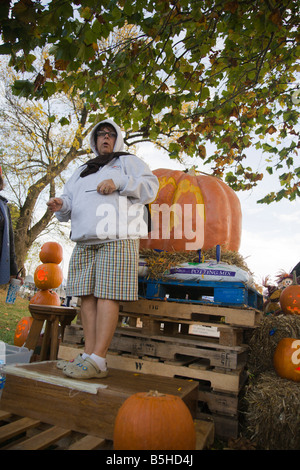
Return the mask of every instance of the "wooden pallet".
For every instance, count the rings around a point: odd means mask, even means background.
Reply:
[[[74,450],[78,451],[97,450],[113,450],[113,441],[96,436],[84,434],[57,426],[48,424],[31,418],[16,415],[4,411],[0,411],[0,450]],[[196,433],[196,450],[202,450],[211,446],[214,441],[214,423],[210,420],[205,419],[199,420],[197,418],[194,422]]]
[[[213,337],[215,342],[221,345],[232,347],[242,345],[243,341],[243,329],[254,328],[258,326],[262,317],[262,313],[255,309],[250,308],[222,307],[217,307],[209,305],[198,305],[190,303],[181,303],[167,302],[156,300],[140,300],[136,302],[120,302],[120,309],[119,326],[133,328],[137,334],[143,334],[147,336],[159,335],[163,335],[176,337],[176,342],[181,335],[192,335],[200,340],[204,337]],[[72,343],[77,344],[84,344],[84,336],[82,327],[79,320],[66,328],[64,336],[64,341],[68,344]]]
[[[226,306],[247,306],[262,310],[263,308],[263,295],[257,291],[252,287],[242,282],[214,281],[195,281],[164,279],[150,279],[139,277],[139,294],[141,298],[150,299],[159,299],[163,300],[167,295],[170,300],[178,302],[183,301],[190,301],[194,303],[205,304],[210,304]]]
[[[120,368],[121,370],[139,374],[152,375],[169,378],[183,378],[207,384],[209,384],[212,390],[238,394],[247,379],[247,373],[243,366],[234,370],[228,370],[221,368],[207,368],[202,362],[190,357],[173,361],[161,361],[157,358],[153,358],[145,356],[142,358],[129,354],[120,354],[109,351],[107,358],[108,367],[113,369]],[[59,357],[70,360],[77,356],[79,349],[71,345],[61,344],[59,350]]]
[[[217,339],[206,337],[201,337],[190,335],[175,335],[171,336],[161,335],[146,335],[139,329],[135,329],[122,327],[117,329],[111,342],[109,350],[120,353],[129,353],[140,358],[146,356],[160,360],[178,360],[179,357],[187,356],[189,361],[192,356],[195,360],[202,359],[202,364],[206,363],[207,367],[222,367],[226,369],[236,369],[246,365],[248,354],[248,345],[230,346],[220,344]],[[69,345],[84,345],[84,333],[81,325],[72,325],[69,329],[62,344]]]
[[[148,299],[141,299],[136,302],[120,302],[119,325],[112,340],[107,358],[109,367],[118,367],[125,371],[141,374],[149,374],[173,378],[178,377],[198,382],[198,405],[203,404],[217,424],[216,433],[219,437],[237,437],[239,420],[238,399],[248,377],[246,365],[247,365],[248,346],[244,344],[244,333],[249,329],[256,328],[260,323],[263,313],[252,307],[209,305],[190,302],[177,302]],[[66,328],[64,340],[59,349],[59,356],[70,360],[78,354],[78,347],[84,346],[84,335],[81,323],[80,321]]]
[[[113,442],[93,435],[84,434],[57,426],[45,423],[39,420],[21,416],[15,415],[9,412],[4,411],[0,411],[0,450],[86,450],[109,449],[113,447]]]
[[[152,321],[188,324],[188,325],[195,324],[207,326],[218,326],[218,328],[228,328],[228,325],[237,327],[250,328],[258,326],[262,318],[262,312],[256,309],[248,307],[226,307],[211,305],[203,305],[190,302],[177,302],[141,299],[135,302],[120,302],[120,313],[127,315],[140,317],[146,314]]]
[[[190,335],[165,336],[159,335],[145,335],[129,328],[118,328],[116,331],[110,346],[110,351],[116,351],[120,353],[129,353],[139,357],[143,357],[147,356],[164,361],[176,361],[180,357],[185,357],[197,359],[202,359],[202,363],[208,367],[221,367],[225,369],[239,369],[246,365],[248,354],[248,346],[225,346],[220,344],[212,338],[207,337],[201,338]]]

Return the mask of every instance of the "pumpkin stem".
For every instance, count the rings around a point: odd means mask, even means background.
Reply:
[[[147,396],[158,397],[164,396],[166,394],[161,393],[156,390],[150,390],[147,394]]]
[[[297,285],[297,279],[296,270],[294,270],[293,273],[293,285]]]

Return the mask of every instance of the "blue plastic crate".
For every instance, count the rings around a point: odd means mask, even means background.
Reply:
[[[148,279],[139,277],[139,294],[140,298],[163,300],[167,298],[170,301],[220,305],[223,306],[243,306],[252,307],[262,311],[263,307],[263,296],[253,288],[240,282],[216,281],[198,281],[158,280]]]

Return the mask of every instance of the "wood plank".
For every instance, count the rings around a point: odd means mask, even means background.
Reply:
[[[62,386],[69,388],[73,390],[83,391],[94,394],[97,394],[99,388],[107,388],[107,385],[100,383],[96,383],[87,381],[83,381],[71,379],[64,376],[62,374],[58,375],[48,373],[46,379],[47,383]],[[5,374],[12,374],[17,376],[35,380],[38,381],[45,381],[45,376],[40,374],[39,369],[34,369],[32,366],[35,364],[25,364],[21,367],[14,365],[9,365],[4,367]],[[53,361],[49,361],[48,360],[49,364],[53,364]],[[56,372],[53,369],[52,372]]]
[[[99,437],[90,435],[86,435],[69,446],[68,450],[94,450],[98,448],[106,442],[106,440]]]
[[[11,417],[11,413],[10,413],[6,411],[0,410],[0,420],[6,420],[10,418]]]
[[[253,308],[223,307],[212,305],[205,305],[189,303],[173,302],[166,302],[159,300],[151,300],[143,299],[133,302],[120,302],[120,310],[121,314],[134,313],[142,315],[146,314],[158,317],[165,317],[170,319],[176,319],[197,320],[197,315],[206,315],[218,317],[224,317],[225,323],[237,326],[252,327],[258,324],[262,317],[262,312]]]
[[[53,314],[57,315],[57,314],[61,315],[74,316],[77,314],[78,309],[74,307],[58,306],[49,306],[33,304],[29,304],[28,309],[29,307],[29,311],[33,314],[51,315]]]
[[[71,430],[62,428],[57,426],[52,426],[52,427],[34,436],[16,444],[11,446],[9,450],[41,450],[45,449],[49,447],[60,439],[68,435],[72,432]]]
[[[213,444],[215,436],[215,432],[214,425],[213,421],[207,421],[195,419],[194,421],[196,433],[196,450],[202,450],[207,448]]]
[[[8,424],[0,427],[0,442],[10,439],[27,430],[40,424],[39,420],[28,418],[30,417],[25,417]]]

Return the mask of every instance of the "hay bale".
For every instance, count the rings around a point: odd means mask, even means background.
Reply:
[[[199,263],[199,254],[197,251],[175,252],[158,251],[150,249],[142,249],[140,252],[140,256],[144,258],[147,263],[148,269],[148,278],[156,279],[160,279],[164,277],[164,275],[168,273],[171,267],[179,266],[177,265],[190,262]],[[221,261],[229,264],[230,265],[234,265],[252,274],[247,265],[245,260],[240,253],[227,250],[221,247]],[[201,250],[202,260],[208,261],[209,260],[216,260],[216,247],[206,250]]]
[[[245,432],[247,436],[251,441],[255,442],[258,449],[271,450],[300,450],[300,390],[299,383],[284,379],[277,376],[275,372],[268,371],[259,375],[255,381],[246,387],[244,400],[247,406],[247,410],[245,413]]]
[[[277,316],[271,314],[264,317],[263,318],[259,326],[253,331],[249,340],[248,341],[249,348],[248,367],[252,374],[257,374],[269,370],[273,370],[273,356],[277,345],[280,340],[287,337],[300,339],[300,316],[294,315],[286,315],[282,314]]]

